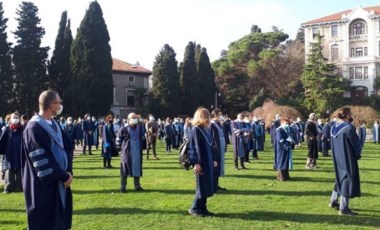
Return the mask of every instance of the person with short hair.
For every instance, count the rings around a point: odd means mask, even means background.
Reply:
[[[173,124],[172,126],[170,118],[167,118],[165,123],[164,130],[164,137],[166,144],[166,151],[167,153],[171,153],[172,146],[174,137],[174,133]]]
[[[120,192],[124,193],[126,192],[127,178],[128,176],[134,178],[134,185],[136,191],[144,191],[140,184],[140,178],[143,174],[142,166],[143,160],[143,149],[142,145],[143,133],[142,127],[139,123],[139,117],[134,113],[130,113],[128,116],[128,124],[120,129],[117,135],[117,142],[121,143],[121,170],[120,168],[121,183]]]
[[[89,113],[87,113],[84,117],[85,119],[82,124],[82,128],[84,136],[83,155],[86,155],[86,150],[88,145],[88,149],[89,155],[92,155],[92,147],[94,139],[93,140],[93,136],[96,126],[95,128],[95,124],[91,119],[91,117]]]
[[[307,122],[305,126],[305,133],[307,137],[306,140],[307,140],[308,148],[308,155],[305,168],[308,169],[315,169],[317,164],[318,154],[318,148],[317,139],[318,131],[316,121],[316,117],[315,113],[311,113],[309,116],[309,120]]]
[[[330,155],[328,153],[329,149],[331,149],[330,138],[331,129],[331,125],[328,118],[327,120],[326,118],[325,125],[323,127],[323,134],[321,140],[322,138],[322,152],[324,157],[329,157]]]
[[[116,137],[115,133],[113,129],[113,120],[114,116],[113,113],[109,113],[111,114],[107,114],[105,119],[105,123],[102,128],[102,147],[103,167],[106,169],[113,168],[111,164],[112,156],[117,154],[115,142],[116,141]]]
[[[158,131],[159,131],[157,122],[156,122],[154,117],[151,113],[149,116],[149,120],[145,125],[146,129],[147,145],[146,155],[146,159],[149,159],[149,152],[151,148],[153,152],[153,159],[156,160],[157,160],[156,145],[158,135]]]
[[[282,117],[281,120],[281,125],[276,130],[276,142],[275,140],[277,155],[276,153],[277,169],[278,173],[277,176],[277,180],[284,181],[288,180],[290,179],[289,174],[289,163],[292,153],[292,144],[295,144],[291,135],[291,131],[289,126],[290,122],[290,119],[286,117]]]
[[[188,117],[185,119],[184,130],[184,140],[189,140],[191,137],[191,132],[192,124],[191,126],[192,118]]]
[[[70,187],[73,180],[72,171],[72,158],[70,146],[59,124],[54,118],[62,112],[63,108],[61,99],[57,92],[50,90],[46,90],[39,95],[39,114],[34,116],[28,123],[23,133],[22,150],[22,179],[27,213],[28,229],[32,230],[43,229],[71,229],[72,219],[72,195]]]
[[[359,171],[358,162],[361,158],[362,147],[355,129],[349,122],[350,118],[352,118],[351,109],[348,107],[344,107],[338,111],[338,120],[332,125],[331,132],[331,142],[334,168],[335,172],[335,182],[329,205],[332,208],[339,209],[339,215],[356,215],[359,213],[352,211],[349,207],[349,200],[352,198],[361,196]],[[341,197],[339,205],[338,201],[339,195]]]
[[[217,167],[217,163],[215,160],[215,153],[213,149],[213,140],[209,129],[210,123],[210,114],[208,110],[204,108],[198,108],[194,115],[192,125],[192,133],[190,143],[190,149],[189,160],[194,165],[193,170],[195,174],[196,184],[196,191],[194,201],[191,208],[188,210],[189,214],[196,217],[211,216],[216,215],[207,209],[207,198],[214,195],[214,182],[213,178],[214,172],[214,167]]]
[[[372,129],[372,136],[374,144],[379,144],[380,142],[380,128],[379,121],[375,121]]]
[[[232,137],[232,142],[234,154],[234,162],[235,170],[239,170],[238,163],[239,158],[240,160],[240,165],[242,169],[246,169],[245,165],[244,164],[245,150],[244,141],[244,137],[246,137],[250,134],[250,130],[243,127],[243,119],[246,112],[242,112],[237,115],[237,119],[233,121],[231,121]]]

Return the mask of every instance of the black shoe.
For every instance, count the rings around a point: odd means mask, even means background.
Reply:
[[[351,211],[353,210],[348,209],[346,210],[341,210],[339,211],[339,215],[343,215],[354,216],[359,214],[356,212]]]
[[[206,216],[215,216],[215,213],[209,212],[207,209],[206,211],[202,211],[201,213]]]
[[[126,189],[120,189],[120,193],[126,193]]]
[[[218,190],[223,191],[227,191],[227,189],[222,187],[218,186]]]
[[[242,170],[243,169],[248,169],[243,165],[241,165]]]
[[[337,209],[338,210],[340,206],[338,202],[336,201],[334,201],[330,203],[329,206],[330,208]]]
[[[188,212],[189,214],[195,217],[204,217],[205,215],[201,212],[191,209],[189,209]]]
[[[140,186],[138,187],[137,188],[136,186],[135,191],[141,191],[139,192],[146,191]]]

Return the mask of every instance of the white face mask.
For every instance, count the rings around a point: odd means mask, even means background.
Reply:
[[[12,124],[18,124],[19,122],[19,118],[14,118],[11,120]]]
[[[72,123],[71,119],[70,121],[69,119],[67,122],[68,125],[71,125]]]
[[[248,118],[244,118],[244,122],[246,123],[250,123],[249,119]]]
[[[63,105],[61,104],[59,109],[56,113],[56,116],[60,115],[62,113],[63,109]]]
[[[154,121],[156,119],[152,116],[150,117],[149,118],[150,121]]]
[[[222,115],[219,116],[219,121],[224,121],[224,116]]]
[[[95,122],[96,120],[96,118],[92,118],[92,121]]]
[[[136,118],[135,118],[131,120],[131,123],[135,125],[137,124],[139,120]]]
[[[91,117],[87,117],[87,121],[90,121],[91,119]]]

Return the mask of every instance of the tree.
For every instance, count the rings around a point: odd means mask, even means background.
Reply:
[[[9,107],[9,103],[13,96],[13,72],[11,52],[11,43],[7,43],[7,34],[6,30],[7,28],[6,24],[8,20],[7,18],[4,18],[4,14],[2,2],[0,2],[0,91],[2,96],[0,100],[0,110],[2,113],[9,112],[11,108]]]
[[[12,53],[14,53],[13,60],[15,71],[15,100],[13,104],[18,110],[22,110],[29,114],[37,110],[37,103],[39,94],[45,89],[47,89],[48,81],[46,74],[46,65],[49,47],[41,47],[41,40],[45,33],[45,30],[39,26],[40,22],[40,18],[38,16],[38,9],[32,2],[23,2],[18,6],[21,7],[17,11],[18,18],[15,18],[18,22],[17,30],[14,32],[17,42]]]
[[[64,11],[62,14],[57,37],[55,43],[55,48],[48,68],[49,76],[49,88],[56,90],[63,99],[64,97],[64,90],[67,84],[69,76],[70,68],[70,52],[73,39],[72,36],[70,26],[70,22],[67,18],[67,11]]]
[[[301,78],[305,91],[305,98],[304,102],[307,109],[320,115],[324,115],[327,110],[332,111],[340,105],[343,94],[349,87],[349,82],[339,75],[336,66],[328,61],[323,55],[322,51],[323,49],[322,45],[323,37],[319,35],[317,37],[317,42],[311,44],[310,54],[308,56],[307,62],[304,68]]]
[[[90,5],[81,23],[74,41],[71,48],[70,66],[70,76],[69,83],[66,89],[65,98],[65,105],[69,113],[76,116],[83,115],[88,112],[95,115],[103,115],[110,109],[113,99],[113,89],[112,66],[111,48],[109,44],[110,39],[101,8],[97,1],[93,1]]]
[[[198,95],[198,104],[199,106],[203,106],[207,108],[214,104],[214,98],[216,91],[215,79],[215,75],[210,62],[207,52],[206,48],[201,48],[201,46],[197,44],[196,53],[196,59],[197,71],[199,91]]]
[[[153,68],[153,77],[152,98],[150,102],[150,106],[151,110],[157,117],[170,116],[172,117],[178,115],[178,111],[180,111],[180,89],[179,76],[175,50],[167,44],[165,44],[156,57]]]
[[[182,101],[182,113],[188,115],[193,114],[197,106],[199,92],[198,89],[198,84],[197,69],[195,59],[195,49],[196,47],[194,42],[189,42],[187,46],[186,46],[183,63],[183,68],[181,72],[180,79],[180,84],[182,91],[181,97]]]

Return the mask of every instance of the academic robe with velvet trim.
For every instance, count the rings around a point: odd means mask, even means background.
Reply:
[[[14,130],[12,129],[8,126],[3,132],[0,137],[0,155],[4,155],[3,160],[2,169],[3,171],[11,169],[16,170],[20,169],[21,167],[21,142],[23,129],[24,128],[20,127],[19,128]]]
[[[215,152],[214,159],[217,163],[218,164],[217,167],[214,167],[214,174],[218,176],[219,178],[221,175],[221,161],[223,161],[225,160],[221,157],[224,157],[225,151],[225,149],[220,149],[221,147],[221,138],[220,140],[221,134],[220,136],[219,131],[220,129],[223,133],[224,136],[224,126],[219,124],[221,123],[213,122],[211,124],[211,134],[213,141],[213,147]],[[224,140],[223,140],[224,142],[226,141]],[[224,151],[224,155],[223,153]]]
[[[361,157],[362,147],[355,129],[351,124],[344,122],[341,123],[335,122],[331,129],[331,142],[333,158],[333,162],[335,171],[335,182],[334,189],[339,195],[351,198],[357,197],[361,197],[360,183],[359,170],[358,165],[358,161]]]
[[[245,153],[244,149],[243,134],[245,132],[249,132],[249,130],[244,128],[243,127],[242,122],[236,121],[231,121],[232,139],[231,137],[232,141],[234,156],[236,157],[243,158]]]
[[[55,159],[51,150],[52,144],[52,140],[46,131],[37,123],[33,121],[29,121],[23,133],[22,148],[22,180],[26,206],[28,226],[28,230],[62,230],[71,228],[72,218],[72,195],[70,187],[66,189],[65,207],[64,208],[60,198],[59,189],[59,182],[63,183],[69,179],[67,172],[62,169]],[[72,150],[66,136],[62,133],[65,152],[67,153],[68,167],[67,171],[72,173]]]
[[[276,169],[279,170],[288,170],[289,168],[289,164],[291,148],[291,142],[287,141],[290,136],[287,131],[284,130],[284,128],[280,127],[276,129],[276,142],[275,140],[276,148]]]
[[[94,145],[94,133],[96,126],[95,128],[95,123],[92,121],[85,120],[82,125],[82,129],[84,137],[84,145]]]
[[[128,125],[129,126],[123,126],[123,127],[119,129],[116,139],[120,141],[121,143],[121,156],[120,160],[121,166],[120,171],[120,175],[123,176],[139,177],[143,175],[142,171],[143,155],[143,142],[142,142],[144,134],[142,129],[142,125],[137,125],[133,128],[132,127]],[[136,153],[131,152],[133,138],[131,138],[131,135],[128,130],[129,128],[131,129],[136,129],[138,130],[134,130],[137,132],[139,144],[140,146],[138,154],[140,155],[139,160],[140,158],[139,162],[133,162],[135,158],[131,155]],[[139,175],[134,175],[133,172],[137,170],[138,172],[139,170]],[[138,169],[135,167],[139,167]]]
[[[200,165],[202,169],[203,175],[195,175],[196,179],[196,196],[198,199],[210,197],[215,193],[213,174],[214,167],[213,162],[215,160],[216,152],[213,146],[213,140],[211,134],[209,130],[205,128],[197,126],[192,126],[192,133],[190,141],[190,147],[189,160],[193,165],[198,164]]]

